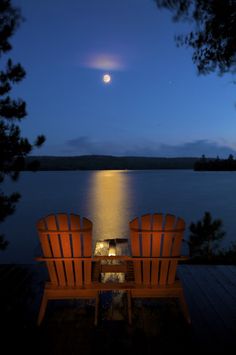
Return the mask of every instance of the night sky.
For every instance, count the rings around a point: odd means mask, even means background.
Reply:
[[[172,23],[170,12],[158,10],[153,0],[13,0],[13,4],[20,6],[25,20],[12,38],[13,49],[8,55],[22,64],[27,73],[26,79],[19,84],[12,94],[27,101],[28,115],[21,124],[22,134],[33,141],[39,133],[46,135],[47,141],[41,149],[32,151],[34,155],[80,155],[94,154],[154,156],[215,156],[226,157],[236,151],[236,103],[235,86],[230,75],[219,77],[215,74],[199,77],[191,58],[191,49],[176,46],[174,36],[184,31],[187,25]],[[111,75],[111,82],[106,84],[101,80],[106,73]]]

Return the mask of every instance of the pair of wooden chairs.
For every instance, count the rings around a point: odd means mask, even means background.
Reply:
[[[48,301],[56,299],[93,299],[95,303],[95,326],[98,321],[98,307],[100,291],[123,289],[128,293],[128,312],[129,324],[132,320],[131,302],[133,298],[173,297],[178,298],[186,320],[190,324],[190,318],[187,305],[184,296],[183,287],[180,280],[175,279],[178,262],[182,257],[180,256],[182,240],[185,228],[185,223],[183,219],[172,215],[154,214],[147,214],[133,220],[129,223],[130,231],[131,256],[121,256],[126,266],[124,270],[128,279],[123,283],[116,283],[106,284],[101,282],[99,276],[102,270],[100,257],[92,256],[92,229],[93,225],[91,221],[74,214],[53,214],[38,220],[37,227],[43,256],[35,259],[46,262],[49,277],[49,281],[45,285],[38,318],[39,325],[44,317]]]

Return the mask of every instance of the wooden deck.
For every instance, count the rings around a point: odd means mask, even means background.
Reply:
[[[60,301],[52,302],[48,305],[46,316],[41,327],[37,329],[36,322],[37,314],[46,276],[46,271],[41,263],[36,265],[0,265],[0,277],[1,345],[7,345],[6,355],[15,347],[27,354],[92,354],[98,352],[98,348],[103,354],[120,354],[129,352],[139,354],[149,354],[154,353],[163,354],[177,352],[189,354],[198,354],[204,351],[208,353],[227,353],[231,345],[235,345],[236,331],[236,266],[224,265],[180,265],[178,271],[179,278],[182,280],[193,323],[190,327],[186,324],[175,300],[163,300],[135,301],[133,325],[129,327],[128,323],[125,294],[117,293],[105,292],[101,296],[101,303],[99,309],[99,324],[96,329],[93,325],[94,310],[92,302],[78,301]]]
[[[224,265],[181,265],[179,268],[179,276],[183,282],[187,301],[192,319],[192,329],[196,343],[218,352],[225,353],[225,348],[235,344],[236,330],[236,266]]]

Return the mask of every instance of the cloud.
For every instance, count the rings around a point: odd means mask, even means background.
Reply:
[[[67,152],[71,154],[82,154],[86,155],[90,154],[99,155],[121,155],[123,151],[124,147],[123,145],[118,142],[110,141],[94,141],[89,138],[89,137],[86,136],[82,136],[77,138],[69,140],[66,143],[66,147],[64,151],[65,152]]]
[[[235,154],[236,150],[232,149],[228,144],[223,145],[216,142],[205,140],[195,140],[197,141],[187,142],[180,144],[173,145],[163,144],[155,145],[155,144],[142,147],[143,146],[136,146],[134,150],[130,149],[127,153],[131,155],[136,152],[143,153],[143,155],[149,154],[149,156],[157,156],[175,157],[173,156],[180,157],[198,157],[204,154],[209,157],[216,157],[218,154],[221,158],[227,156],[230,154]]]
[[[126,141],[121,142],[119,141],[94,141],[86,136],[82,136],[67,141],[65,149],[63,149],[63,154],[74,155],[88,155],[93,154],[97,155],[140,156],[178,157],[199,157],[204,154],[205,156],[212,157],[220,156],[218,157],[228,157],[229,154],[236,154],[236,150],[230,147],[229,145],[207,140],[198,140],[175,145],[152,142],[145,140],[141,140],[137,143]]]
[[[85,67],[92,69],[106,70],[110,70],[114,71],[119,70],[124,70],[125,68],[124,60],[122,59],[120,55],[116,54],[96,53],[92,54],[90,54],[85,57],[83,61],[82,60],[80,64]]]

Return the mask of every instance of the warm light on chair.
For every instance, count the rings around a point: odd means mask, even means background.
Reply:
[[[116,247],[112,246],[110,248],[109,246],[108,256],[116,256]]]

